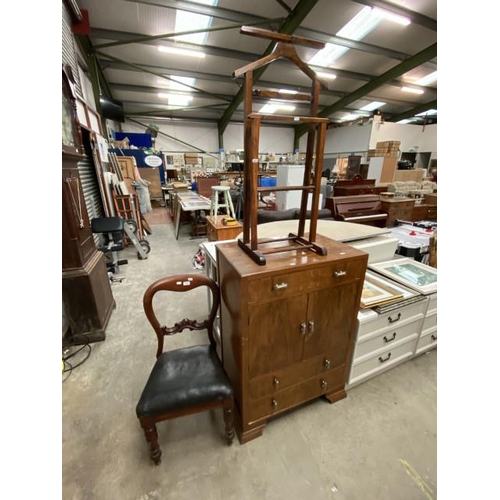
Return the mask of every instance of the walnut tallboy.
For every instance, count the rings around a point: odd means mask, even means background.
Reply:
[[[332,404],[346,396],[345,386],[351,361],[357,326],[357,314],[369,254],[317,234],[317,243],[327,248],[327,255],[322,256],[308,250],[282,252],[268,255],[266,265],[261,266],[246,255],[235,241],[217,244],[218,275],[221,292],[221,327],[223,364],[235,391],[236,420],[235,424],[238,437],[242,444],[261,435],[268,419],[310,400],[323,396]]]

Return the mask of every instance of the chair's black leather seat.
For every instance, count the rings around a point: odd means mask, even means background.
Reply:
[[[220,399],[225,399],[234,393],[215,350],[208,345],[203,345],[178,349],[161,354],[157,360],[136,407],[136,413],[138,417],[152,416],[166,412]]]

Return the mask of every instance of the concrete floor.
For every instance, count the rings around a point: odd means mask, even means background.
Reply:
[[[111,284],[117,305],[108,324],[106,341],[92,344],[89,358],[72,372],[63,374],[62,395],[62,498],[66,500],[151,500],[155,499],[282,500],[429,500],[437,497],[437,350],[431,351],[349,390],[347,398],[331,405],[322,400],[317,400],[270,421],[261,437],[241,446],[236,439],[231,448],[224,444],[222,412],[207,412],[158,424],[158,432],[163,453],[161,465],[157,466],[149,459],[148,448],[135,414],[135,407],[155,358],[156,337],[143,312],[142,297],[147,286],[157,278],[181,272],[204,273],[193,268],[192,259],[204,239],[190,239],[188,225],[181,226],[179,241],[175,240],[172,222],[151,225],[154,234],[147,236],[152,248],[147,260],[138,260],[132,247],[125,249],[120,256],[130,261],[119,270],[125,281]],[[195,311],[206,311],[206,293],[190,298],[181,297],[167,304],[167,312],[182,308],[185,318]],[[166,339],[166,346],[175,347],[189,341],[193,333]],[[73,363],[84,357],[86,349],[72,359]]]

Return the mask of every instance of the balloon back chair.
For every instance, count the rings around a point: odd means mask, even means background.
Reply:
[[[150,456],[156,465],[160,464],[162,454],[158,440],[157,423],[165,420],[189,415],[211,409],[222,408],[225,422],[225,438],[228,445],[232,443],[234,435],[233,415],[234,401],[233,390],[216,350],[216,343],[213,332],[215,318],[220,302],[219,286],[213,280],[204,275],[190,274],[179,274],[160,279],[151,284],[146,291],[143,298],[144,311],[157,336],[158,346],[156,354],[156,360],[136,407],[136,413],[150,448]],[[201,286],[207,287],[211,295],[209,317],[203,321],[184,319],[170,327],[161,326],[156,313],[158,306],[153,307],[153,299],[156,293],[162,291],[185,292]],[[209,344],[193,345],[163,352],[164,338],[186,330],[207,330]]]

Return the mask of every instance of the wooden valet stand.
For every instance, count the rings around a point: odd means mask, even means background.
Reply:
[[[235,71],[232,78],[244,76],[244,147],[245,151],[244,168],[243,240],[238,239],[239,246],[259,265],[266,265],[265,255],[287,251],[308,249],[322,256],[327,254],[327,248],[315,245],[321,177],[326,130],[329,119],[318,117],[320,81],[315,73],[298,55],[294,45],[301,45],[319,49],[324,48],[325,44],[315,40],[283,34],[263,29],[243,26],[239,33],[273,40],[277,42],[272,53]],[[258,187],[259,143],[260,126],[262,121],[304,123],[309,124],[303,184],[299,186],[275,187]],[[291,233],[286,237],[259,239],[257,232],[257,210],[260,193],[301,190],[302,194],[297,234]],[[269,90],[253,89],[253,71],[280,58],[288,59],[312,80],[311,94],[301,93],[292,95]],[[252,113],[253,96],[310,101],[310,116],[299,116]],[[308,238],[304,237],[308,196],[312,192],[312,205]]]

